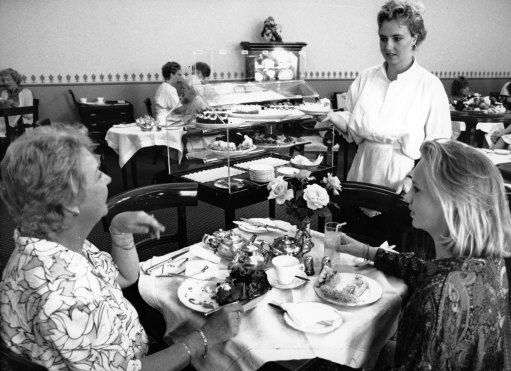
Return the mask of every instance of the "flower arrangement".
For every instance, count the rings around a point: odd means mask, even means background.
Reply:
[[[327,190],[331,190],[334,195],[338,195],[342,190],[341,183],[337,176],[333,176],[329,173],[323,179],[324,187],[316,183],[309,184],[309,182],[315,180],[315,177],[310,177],[311,172],[306,170],[302,170],[293,177],[298,179],[299,183],[298,188],[293,184],[286,181],[280,176],[271,181],[267,187],[270,192],[268,199],[275,199],[276,203],[280,205],[285,204],[290,223],[297,226],[297,230],[307,230],[312,218],[315,214],[324,217],[332,216],[329,207],[339,207],[334,203],[330,201],[330,197]]]

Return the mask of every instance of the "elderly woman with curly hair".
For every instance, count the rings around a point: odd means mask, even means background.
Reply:
[[[413,226],[429,233],[435,242],[436,258],[431,261],[421,260],[412,253],[397,254],[366,245],[347,237],[349,244],[343,247],[344,252],[374,261],[374,266],[385,273],[401,278],[408,284],[409,298],[402,311],[398,326],[394,367],[400,370],[501,370],[503,363],[503,329],[507,306],[506,293],[508,289],[508,280],[503,258],[511,256],[511,218],[502,176],[499,171],[483,153],[463,143],[449,140],[444,142],[430,141],[423,143],[421,150],[422,157],[413,174],[412,188],[405,197],[409,205]]]
[[[33,95],[30,90],[21,86],[22,82],[22,75],[17,71],[11,68],[8,68],[0,71],[0,81],[3,86],[3,88],[0,93],[0,108],[17,107],[33,106]],[[22,117],[18,116],[9,116],[9,124],[11,127],[15,127],[20,119],[26,124],[30,124],[33,122],[33,118],[31,114],[27,114]],[[6,135],[5,120],[0,117],[0,137],[5,137]]]
[[[228,339],[238,332],[242,307],[236,304],[226,307],[203,326],[166,349],[147,355],[148,340],[134,307],[123,296],[121,289],[133,284],[138,279],[139,263],[132,233],[150,233],[157,238],[164,228],[155,218],[141,211],[120,213],[113,218],[110,227],[112,241],[111,254],[99,250],[86,239],[91,230],[107,212],[108,185],[111,178],[99,170],[98,162],[92,153],[90,139],[81,130],[46,126],[25,133],[11,144],[1,165],[2,179],[0,194],[18,227],[14,232],[15,248],[4,270],[0,284],[0,338],[12,351],[52,370],[177,370],[186,367],[194,358],[207,354],[207,347]]]
[[[448,97],[440,80],[420,65],[415,56],[416,51],[426,37],[423,15],[424,11],[422,4],[408,0],[391,0],[383,5],[377,17],[379,44],[384,63],[364,70],[351,85],[347,95],[347,110],[343,112],[332,112],[326,116],[349,142],[354,142],[359,146],[346,180],[370,183],[395,189],[400,194],[402,190],[407,191],[411,186],[409,175],[414,166],[414,162],[420,158],[420,144],[426,140],[451,137],[451,123]]]

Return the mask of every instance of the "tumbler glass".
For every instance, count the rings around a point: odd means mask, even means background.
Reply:
[[[342,241],[342,226],[346,223],[329,222],[325,224],[324,239],[324,256],[328,256],[331,260],[332,264],[340,264],[340,257]]]

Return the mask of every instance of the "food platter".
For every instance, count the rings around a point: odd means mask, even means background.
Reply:
[[[183,305],[195,311],[205,313],[220,306],[215,299],[217,283],[223,281],[228,276],[229,271],[225,270],[223,271],[211,271],[196,275],[195,278],[189,278],[182,282],[177,291],[178,298]],[[200,280],[201,279],[213,278],[216,278],[210,281]]]
[[[248,149],[242,150],[232,150],[228,152],[227,150],[216,150],[210,149],[212,153],[219,157],[224,158],[225,158],[229,156],[241,156],[245,155],[254,150],[258,147],[254,146],[253,147]]]
[[[371,304],[379,300],[383,294],[382,288],[378,282],[366,276],[352,273],[337,273],[340,277],[341,284],[336,287],[336,291],[340,296],[336,298],[327,296],[318,285],[317,281],[315,282],[314,289],[319,298],[327,302],[339,305],[348,306],[361,306]],[[356,300],[352,301],[342,298],[342,290],[346,288],[347,285],[354,282],[356,276],[360,277],[368,287]]]
[[[243,125],[243,120],[236,120],[236,121],[225,123],[212,123],[214,124],[208,123],[202,123],[196,122],[196,126],[197,128],[208,129],[221,129],[234,128],[239,127],[242,123]]]

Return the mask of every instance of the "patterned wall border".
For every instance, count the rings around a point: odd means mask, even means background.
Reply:
[[[156,73],[137,73],[127,73],[90,74],[77,74],[72,75],[68,74],[64,75],[59,74],[55,76],[51,74],[47,76],[43,74],[38,76],[34,75],[27,76],[23,74],[23,82],[26,84],[36,85],[67,84],[90,84],[123,83],[160,82],[160,74]],[[457,76],[462,75],[468,78],[511,78],[511,71],[507,72],[501,71],[433,71],[433,74],[440,78],[454,78]],[[329,71],[325,72],[313,71],[307,71],[302,74],[302,78],[310,80],[335,79],[346,79],[350,80],[356,78],[360,72],[356,71]],[[245,72],[213,72],[210,80],[217,81],[245,79]]]

